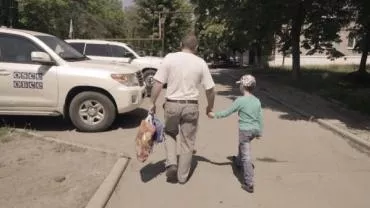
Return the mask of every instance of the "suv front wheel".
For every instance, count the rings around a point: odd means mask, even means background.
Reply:
[[[89,91],[87,92],[82,92],[76,95],[72,100],[69,107],[69,115],[72,122],[77,129],[84,132],[94,132],[105,131],[111,126],[114,121],[116,117],[116,111],[115,106],[111,100],[108,97],[101,93]]]
[[[147,95],[150,96],[152,87],[153,87],[154,81],[154,79],[153,78],[156,73],[156,70],[152,69],[149,69],[143,72],[144,81],[147,87]]]

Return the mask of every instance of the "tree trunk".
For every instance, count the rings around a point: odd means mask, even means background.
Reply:
[[[365,36],[364,43],[362,49],[362,55],[360,64],[358,72],[361,73],[366,73],[366,68],[367,58],[369,54],[370,46],[370,33],[369,33]]]
[[[263,63],[262,60],[263,62],[262,57],[262,47],[260,42],[258,42],[256,46],[256,52],[257,62],[257,66],[258,68],[262,68]]]
[[[298,80],[300,76],[300,37],[303,24],[306,13],[305,8],[304,9],[305,5],[302,1],[298,5],[297,12],[295,16],[293,17],[292,22],[292,27],[291,31],[292,41],[291,46],[292,44],[292,72],[293,80]]]

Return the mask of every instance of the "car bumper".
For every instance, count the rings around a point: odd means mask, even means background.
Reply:
[[[122,86],[115,89],[112,89],[110,92],[115,99],[116,104],[117,108],[117,112],[120,114],[132,111],[138,108],[142,104],[144,99],[146,95],[146,90],[145,86],[139,87],[130,87]]]

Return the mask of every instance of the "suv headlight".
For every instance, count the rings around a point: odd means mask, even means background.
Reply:
[[[136,74],[111,74],[112,79],[113,79],[124,85],[129,86],[139,86],[139,82],[137,77]]]

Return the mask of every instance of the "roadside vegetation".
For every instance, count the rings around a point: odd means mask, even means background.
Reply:
[[[7,127],[0,127],[0,145],[4,143],[10,142],[12,139],[11,135],[10,137],[11,129]]]
[[[302,67],[302,76],[299,81],[291,80],[291,68],[279,68],[257,69],[252,69],[252,73],[262,76],[269,80],[269,81],[276,82],[294,87],[309,93],[318,95],[328,100],[353,110],[355,110],[370,116],[370,76],[352,76],[352,73],[358,69],[358,66],[352,65],[335,65],[331,66],[320,66]],[[370,67],[368,67],[366,72],[370,72]]]

